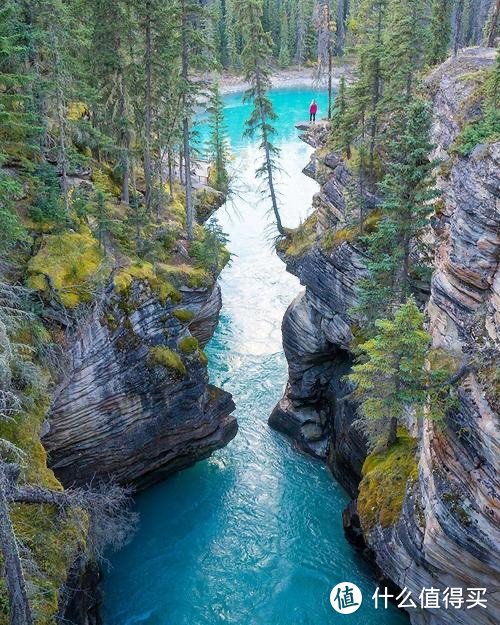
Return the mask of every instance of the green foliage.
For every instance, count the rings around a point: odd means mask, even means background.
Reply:
[[[279,149],[271,142],[275,131],[273,124],[277,117],[268,94],[271,84],[271,78],[270,59],[272,47],[272,40],[270,34],[265,31],[262,22],[263,7],[262,0],[236,0],[235,5],[238,12],[244,43],[242,54],[243,66],[245,77],[250,86],[244,94],[243,101],[252,104],[252,109],[250,115],[245,124],[245,135],[251,137],[258,137],[261,150],[263,154],[263,163],[256,171],[257,177],[264,178],[266,185],[265,195],[270,198],[279,235],[284,236],[285,231],[282,225],[274,184],[274,177],[278,168],[276,160],[279,154]]]
[[[423,328],[424,318],[413,298],[409,298],[396,312],[393,319],[379,319],[375,321],[375,335],[359,346],[360,352],[352,371],[347,377],[356,386],[353,395],[360,402],[363,419],[377,421],[381,426],[382,433],[375,442],[387,443],[394,431],[394,425],[402,420],[406,407],[412,407],[418,416],[425,416],[443,420],[447,408],[451,405],[450,388],[446,381],[450,376],[449,371],[428,359],[431,340],[430,336]]]
[[[371,452],[367,457],[362,468],[362,479],[359,485],[359,492],[357,502],[357,507],[363,531],[367,533],[378,524],[385,529],[396,523],[400,515],[408,485],[415,481],[418,476],[418,466],[416,457],[417,445],[416,440],[411,438],[403,428],[399,428],[397,442],[388,450]]]
[[[473,96],[473,99],[479,99],[481,103],[481,113],[475,118],[465,124],[457,138],[452,148],[454,152],[462,156],[469,156],[476,146],[480,144],[489,144],[500,140],[500,53],[497,53],[496,64],[488,73],[487,77],[483,85],[480,85]]]
[[[29,216],[36,222],[49,222],[64,226],[66,218],[63,203],[60,184],[56,169],[51,165],[47,163],[41,163],[35,170],[31,180],[33,188],[33,200],[29,208]]]
[[[58,235],[49,235],[45,237],[38,253],[28,263],[28,286],[41,292],[49,299],[56,295],[66,308],[72,309],[83,303],[92,301],[98,278],[104,278],[99,273],[102,263],[102,256],[97,240],[88,232],[83,231],[80,233],[68,232]]]
[[[186,368],[179,354],[164,346],[156,346],[151,348],[150,349],[149,354],[150,362],[154,365],[161,366],[167,369],[182,375],[183,376],[187,374]]]
[[[213,184],[214,188],[224,193],[228,193],[229,189],[229,175],[227,170],[227,166],[229,155],[229,150],[224,122],[224,107],[217,81],[213,86],[210,92],[210,99],[207,108],[209,127],[210,125],[210,136],[208,146],[208,155],[212,164],[212,172],[210,176],[210,183]]]
[[[451,0],[432,0],[432,11],[427,45],[426,50],[426,60],[430,65],[434,65],[444,61],[447,57],[451,40],[451,16],[454,2]]]
[[[399,122],[399,131],[388,147],[389,160],[386,173],[380,186],[383,199],[381,207],[381,218],[375,231],[364,237],[369,259],[367,265],[371,276],[359,283],[359,309],[369,322],[378,317],[390,313],[395,303],[403,302],[411,292],[412,280],[417,276],[421,276],[425,267],[425,249],[423,245],[423,238],[433,206],[431,201],[438,196],[432,177],[434,163],[428,159],[432,147],[429,140],[431,117],[428,105],[417,99],[411,104]],[[410,253],[419,248],[420,255]]]
[[[27,240],[27,234],[15,212],[13,198],[17,195],[21,193],[21,187],[18,181],[1,169],[2,164],[0,159],[0,231],[3,235],[0,239],[0,258],[20,241]]]
[[[289,256],[295,257],[299,257],[306,253],[313,246],[317,239],[317,213],[312,213],[308,218],[295,229],[287,233],[287,237],[278,242],[277,246],[277,250],[284,253]]]
[[[230,260],[230,255],[226,247],[228,239],[217,220],[214,218],[209,221],[205,227],[203,237],[201,240],[194,241],[191,247],[190,254],[199,267],[213,275],[215,277]]]
[[[199,347],[198,341],[195,337],[189,336],[183,338],[179,341],[178,346],[181,352],[185,354],[191,354],[197,351]]]
[[[193,320],[195,316],[193,312],[187,309],[177,309],[173,311],[173,316],[177,318],[181,323],[185,323],[185,324],[189,323]]]
[[[500,110],[489,108],[482,117],[466,124],[465,125],[457,138],[452,150],[461,156],[469,156],[476,147],[481,144],[488,144],[496,142],[500,140]]]
[[[53,490],[62,490],[62,486],[47,465],[47,455],[40,441],[40,430],[49,406],[48,386],[50,379],[47,372],[42,369],[44,352],[50,347],[51,336],[28,310],[29,301],[25,301],[27,294],[26,290],[0,283],[0,383],[2,391],[2,402],[0,408],[0,438],[2,442],[2,462],[17,460],[17,453],[22,452],[20,484],[32,484]],[[64,514],[50,505],[36,505],[16,504],[11,507],[11,517],[16,535],[33,558],[35,564],[25,570],[28,583],[33,585],[32,605],[37,625],[52,625],[57,611],[60,587],[66,579],[68,570],[79,548],[85,541],[83,529],[86,523],[81,523],[77,511]],[[0,581],[0,623],[8,623],[8,594],[3,574]]]

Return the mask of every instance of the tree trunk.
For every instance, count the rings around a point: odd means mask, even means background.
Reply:
[[[130,171],[129,154],[130,144],[128,126],[127,98],[125,92],[123,73],[120,70],[119,79],[119,99],[120,135],[121,154],[122,178],[121,200],[124,204],[129,205],[130,199],[129,189],[130,177]]]
[[[464,0],[458,0],[455,6],[454,27],[454,40],[453,44],[454,56],[456,56],[461,45],[462,32],[462,28],[463,10]]]
[[[193,233],[195,214],[192,192],[191,165],[189,134],[189,121],[186,115],[183,121],[183,135],[184,157],[185,184],[186,198],[187,235],[189,241],[193,241]]]
[[[327,18],[328,40],[328,120],[330,120],[332,115],[332,83],[333,61],[333,54],[331,26],[331,16],[330,3],[328,0],[327,7]]]
[[[56,94],[56,105],[59,130],[59,145],[58,164],[61,175],[61,186],[64,204],[65,213],[69,215],[69,190],[67,173],[68,169],[66,146],[66,114],[64,104],[64,95],[62,82],[63,78],[61,71],[61,61],[59,51],[59,45],[57,37],[52,29],[51,36],[54,54],[54,70]]]
[[[274,186],[274,181],[271,154],[269,144],[269,139],[266,128],[267,120],[261,102],[259,102],[260,118],[262,137],[262,143],[264,147],[265,155],[265,164],[273,212],[275,217],[277,229],[280,235],[285,236],[286,234],[282,224]],[[257,68],[256,75],[256,87],[257,97],[261,99],[264,95],[259,71]]]
[[[191,164],[190,149],[189,122],[189,116],[187,94],[183,94],[183,150],[185,178],[186,204],[187,230],[187,236],[189,241],[193,241],[193,233],[195,217],[195,211],[192,194]],[[182,76],[184,84],[184,89],[186,89],[188,84],[188,71],[189,67],[188,50],[188,35],[187,31],[188,25],[188,19],[186,1],[182,0],[182,30],[181,34],[182,44]]]
[[[169,147],[167,156],[168,160],[168,174],[169,190],[171,198],[173,198],[174,193],[173,188],[173,176],[172,155],[172,151]]]
[[[500,0],[497,0],[491,19],[491,22],[488,34],[487,41],[487,46],[494,48],[496,43],[497,30],[498,26],[498,21],[500,13]]]
[[[151,210],[152,192],[152,170],[151,147],[152,109],[152,47],[151,24],[151,2],[146,0],[145,9],[146,14],[145,35],[145,117],[144,146],[144,167],[145,189],[145,204],[148,214]]]
[[[33,625],[33,620],[28,600],[26,586],[19,553],[12,523],[10,519],[10,512],[8,503],[5,494],[5,485],[6,477],[2,468],[0,470],[0,546],[3,554],[6,584],[9,598],[9,621],[10,625]]]
[[[391,417],[389,423],[388,435],[387,442],[387,448],[392,447],[397,441],[397,431],[398,421],[396,417]]]
[[[268,180],[268,184],[270,192],[273,210],[276,222],[277,229],[281,236],[285,236],[285,231],[282,224],[274,186],[273,175],[270,153],[269,146],[267,138],[264,140],[265,149],[266,167]]]

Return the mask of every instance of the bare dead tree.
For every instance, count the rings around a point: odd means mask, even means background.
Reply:
[[[63,491],[55,491],[38,486],[20,485],[17,482],[20,472],[20,465],[0,461],[0,546],[3,556],[10,610],[10,625],[31,625],[33,621],[23,563],[10,513],[12,504],[45,505],[53,506],[62,515],[71,515],[71,519],[86,538],[84,555],[89,559],[102,561],[105,547],[119,548],[124,545],[134,531],[137,523],[137,515],[130,511],[131,491],[113,482],[95,484],[85,488],[70,488]]]

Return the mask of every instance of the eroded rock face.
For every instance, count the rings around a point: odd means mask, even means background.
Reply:
[[[500,437],[497,399],[485,380],[485,370],[495,365],[491,360],[493,353],[498,358],[500,343],[499,327],[500,187],[500,144],[477,147],[468,158],[450,157],[449,150],[463,121],[473,114],[470,108],[471,83],[466,74],[494,63],[494,50],[473,49],[446,63],[431,76],[428,82],[433,97],[435,113],[433,139],[441,158],[449,158],[447,177],[439,181],[443,191],[443,212],[435,224],[437,244],[428,313],[433,346],[455,354],[457,358],[472,360],[473,368],[459,384],[459,405],[449,418],[444,431],[431,423],[425,425],[421,446],[419,468],[420,478],[413,493],[407,499],[401,520],[391,533],[392,552],[379,559],[382,567],[393,571],[394,579],[410,588],[458,586],[463,588],[482,587],[488,589],[488,609],[425,611],[414,621],[431,625],[435,623],[492,624],[500,621],[500,602],[497,583],[500,570],[498,517],[500,485],[498,477],[498,459],[500,455]],[[419,546],[419,557],[413,557],[407,536],[413,536],[413,548]],[[411,555],[404,573],[400,571],[399,559]],[[383,542],[379,537],[372,541],[377,554]]]
[[[352,243],[343,242],[326,248],[316,243],[301,257],[282,256],[289,271],[298,277],[305,287],[305,292],[297,297],[287,311],[283,321],[283,344],[289,367],[289,380],[284,397],[275,408],[269,420],[271,426],[293,438],[301,449],[327,461],[337,479],[354,495],[361,476],[361,468],[366,455],[365,440],[356,427],[356,405],[347,397],[350,389],[342,377],[349,372],[352,362],[350,347],[352,340],[350,310],[356,303],[355,285],[358,280],[366,275],[363,252]],[[315,156],[306,170],[307,175],[314,176],[322,183],[320,190],[313,200],[316,211],[318,237],[328,229],[333,229],[343,216],[345,208],[344,192],[349,181],[349,173],[339,155],[329,154],[318,163]]]
[[[498,399],[494,394],[492,369],[498,360],[500,316],[500,238],[500,145],[478,146],[468,158],[453,156],[450,150],[463,122],[475,114],[474,73],[494,63],[494,51],[474,48],[443,64],[427,81],[434,108],[433,139],[438,157],[447,160],[439,184],[443,191],[442,211],[434,221],[435,263],[427,314],[434,347],[444,349],[459,362],[468,361],[473,365],[458,387],[459,402],[443,429],[427,422],[419,438],[419,480],[408,489],[400,519],[392,527],[383,528],[377,525],[364,537],[383,575],[402,588],[407,587],[417,599],[423,588],[461,587],[467,598],[467,588],[487,588],[488,609],[409,610],[412,623],[420,625],[491,625],[500,622],[499,587],[500,559],[498,459],[500,455]],[[314,247],[300,259],[286,259],[289,270],[300,277],[307,290],[289,307],[283,325],[284,343],[291,373],[286,393],[269,420],[272,425],[292,436],[302,448],[327,458],[336,477],[354,494],[366,452],[361,434],[356,426],[356,408],[350,401],[341,375],[349,369],[350,328],[355,320],[349,318],[349,309],[355,300],[354,282],[363,272],[363,255],[346,242],[330,252]],[[315,202],[320,228],[327,214],[333,227],[337,213],[343,209],[341,180],[334,167]],[[359,545],[359,526],[353,504],[343,515],[348,533]],[[317,440],[309,441],[309,430],[316,436],[322,431],[320,454]],[[316,175],[320,168],[316,162],[308,168],[308,175]],[[311,422],[318,426],[314,429],[303,427]]]
[[[233,438],[237,429],[236,419],[230,415],[235,406],[229,394],[208,384],[206,364],[201,353],[183,354],[178,345],[184,337],[195,336],[202,347],[212,335],[217,323],[221,300],[218,286],[200,290],[184,289],[181,303],[176,304],[170,299],[163,305],[145,282],[136,281],[133,285],[133,310],[124,305],[121,297],[110,285],[101,304],[68,340],[68,371],[55,393],[49,419],[49,429],[43,439],[53,469],[65,485],[85,483],[94,478],[106,478],[112,475],[121,482],[145,487],[207,456]],[[186,372],[165,366],[151,357],[151,347],[168,347],[181,356]],[[178,309],[192,313],[192,321],[179,321],[172,313]]]

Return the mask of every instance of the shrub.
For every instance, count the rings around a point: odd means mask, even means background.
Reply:
[[[479,119],[473,120],[465,125],[457,138],[453,147],[453,151],[461,156],[469,156],[477,145],[497,142],[500,138],[500,111],[497,109],[490,109]]]

